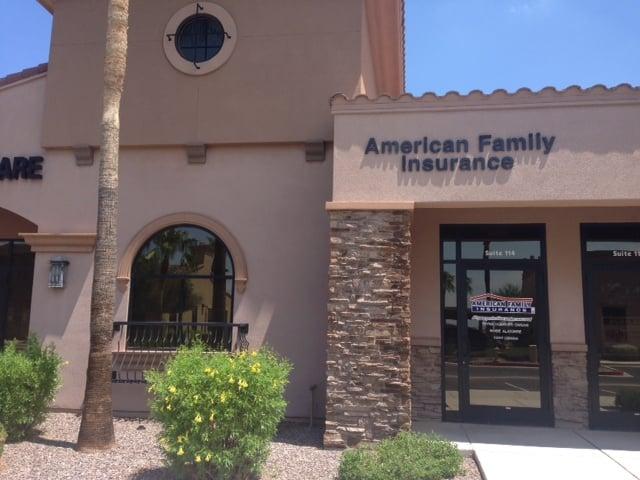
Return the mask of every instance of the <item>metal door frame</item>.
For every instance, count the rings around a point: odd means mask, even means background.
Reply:
[[[441,224],[439,248],[440,254],[441,310],[441,407],[443,420],[457,422],[554,425],[553,386],[551,359],[550,330],[548,296],[548,280],[546,234],[546,224]],[[517,409],[511,417],[511,421],[506,421],[499,414],[505,410],[503,407],[487,407],[480,414],[476,414],[468,408],[463,407],[463,402],[468,404],[468,375],[462,370],[466,368],[463,347],[469,347],[461,337],[467,335],[467,322],[465,318],[461,329],[460,315],[463,308],[466,318],[466,289],[461,274],[468,266],[484,268],[485,265],[498,269],[535,268],[537,277],[536,282],[540,297],[539,308],[540,334],[538,351],[540,364],[541,408],[520,414]],[[445,344],[445,294],[442,282],[444,267],[444,241],[456,241],[456,259],[457,331],[458,346],[457,351],[457,371],[459,406],[459,411],[446,411]],[[461,259],[461,241],[512,241],[531,240],[540,241],[541,253],[539,260],[521,259],[507,260],[499,259],[465,260]]]
[[[604,258],[592,258],[587,255],[587,241],[591,240],[626,241],[640,241],[640,223],[601,223],[599,224],[581,224],[581,252],[583,271],[583,287],[584,317],[587,348],[588,407],[589,413],[589,427],[593,429],[633,431],[640,431],[640,416],[630,412],[601,412],[599,396],[599,363],[601,355],[599,341],[602,326],[595,320],[595,300],[591,290],[595,288],[593,273],[599,271],[637,271],[640,276],[640,257]]]

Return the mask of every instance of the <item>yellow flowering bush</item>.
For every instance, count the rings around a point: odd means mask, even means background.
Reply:
[[[181,475],[202,479],[239,480],[251,478],[259,474],[268,456],[270,443],[285,412],[284,392],[291,368],[289,363],[268,350],[250,353],[231,354],[223,352],[209,353],[201,346],[181,349],[167,365],[164,372],[147,372],[150,392],[153,396],[151,407],[152,414],[163,426],[160,442],[169,464]]]

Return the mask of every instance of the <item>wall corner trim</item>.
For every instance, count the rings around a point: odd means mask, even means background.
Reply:
[[[92,253],[95,247],[96,237],[95,233],[18,233],[31,248],[32,252],[39,253]]]

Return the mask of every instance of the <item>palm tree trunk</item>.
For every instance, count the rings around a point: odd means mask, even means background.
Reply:
[[[109,449],[115,442],[112,413],[111,378],[112,360],[112,325],[115,307],[117,256],[118,180],[118,162],[120,123],[119,112],[126,67],[129,0],[109,0],[104,77],[103,107],[98,189],[97,236],[94,264],[90,318],[90,346],[84,403],[77,447],[82,451]]]

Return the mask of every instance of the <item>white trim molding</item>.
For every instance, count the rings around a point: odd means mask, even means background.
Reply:
[[[90,253],[94,251],[96,240],[96,233],[62,233],[58,234],[48,233],[18,233],[31,248],[31,251],[35,253]]]

